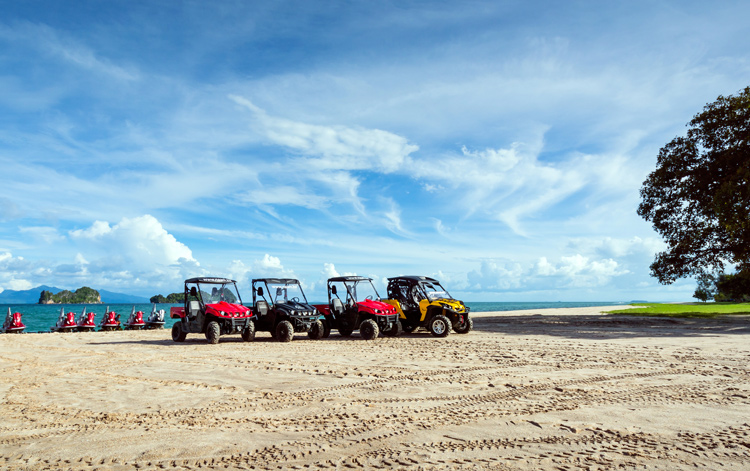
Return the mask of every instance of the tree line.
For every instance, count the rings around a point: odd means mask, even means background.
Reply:
[[[166,297],[160,294],[154,296],[150,298],[150,303],[161,303],[176,304],[180,304],[184,303],[184,293],[172,293],[166,296]]]

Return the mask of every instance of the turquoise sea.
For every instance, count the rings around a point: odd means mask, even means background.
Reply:
[[[23,315],[22,320],[26,327],[26,332],[48,332],[58,319],[61,307],[67,312],[74,312],[77,319],[85,306],[87,312],[94,312],[96,316],[96,321],[98,325],[108,306],[104,304],[93,304],[81,305],[77,304],[55,305],[21,304],[0,304],[0,314],[4,320],[10,306],[12,312],[19,312]],[[626,302],[466,302],[467,306],[474,312],[504,311],[515,310],[535,310],[539,309],[588,307],[608,305],[626,305]],[[120,320],[124,323],[128,318],[134,305],[136,311],[142,311],[145,319],[152,310],[152,304],[111,304],[108,308],[120,314]],[[169,309],[177,304],[157,304],[155,308],[166,310],[165,328],[170,329],[175,320],[169,318]],[[311,304],[321,304],[316,301]]]

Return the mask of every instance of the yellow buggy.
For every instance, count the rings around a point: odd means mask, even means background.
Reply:
[[[457,333],[464,334],[472,330],[473,322],[469,315],[469,309],[462,301],[454,299],[435,279],[423,276],[402,276],[388,279],[387,294],[389,299],[382,300],[395,307],[399,313],[399,317],[404,331],[411,332],[418,328],[425,328],[430,331],[433,336],[442,337],[449,335],[451,328]]]

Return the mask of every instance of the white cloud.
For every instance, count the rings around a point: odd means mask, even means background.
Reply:
[[[50,244],[62,241],[65,239],[58,231],[55,227],[43,227],[35,226],[33,227],[19,227],[19,232],[29,236],[46,244]]]
[[[467,277],[469,284],[469,289],[491,291],[516,289],[522,285],[522,279],[524,272],[520,263],[509,261],[501,261],[485,260],[481,262],[479,270],[473,270],[468,273]]]
[[[330,278],[338,277],[341,276],[336,269],[333,263],[324,263],[324,267],[322,273],[322,280],[326,281]]]
[[[543,268],[546,274],[538,273],[540,275],[548,277],[559,277],[564,285],[569,287],[586,288],[602,286],[608,283],[613,277],[623,275],[629,272],[620,270],[617,262],[612,259],[592,260],[579,254],[566,257],[561,257],[560,262],[557,266],[550,266]]]
[[[540,162],[537,157],[542,147],[541,136],[536,143],[530,146],[516,142],[506,149],[486,149],[482,151],[472,151],[463,146],[461,155],[452,154],[437,158],[414,160],[411,174],[421,179],[440,182],[440,186],[448,186],[459,193],[457,200],[469,215],[473,213],[487,214],[505,223],[517,233],[523,233],[521,220],[562,200],[582,188],[587,182],[575,166]]]
[[[252,270],[256,278],[265,277],[296,278],[293,271],[285,269],[281,262],[280,258],[265,253],[262,259],[253,261]]]
[[[12,27],[0,26],[0,38],[18,43],[26,46],[31,45],[44,53],[63,60],[68,63],[81,68],[108,76],[116,79],[130,81],[138,79],[138,74],[112,63],[106,59],[97,56],[93,50],[75,39],[45,25],[26,22],[20,22]]]
[[[262,187],[246,192],[236,199],[245,203],[256,205],[295,205],[313,209],[322,209],[328,205],[329,198],[310,192],[302,192],[300,188],[281,185],[273,185],[275,186]]]
[[[245,288],[249,286],[252,278],[252,270],[248,267],[240,260],[232,260],[227,269],[227,275],[228,277],[237,281],[239,290],[242,294]]]
[[[72,264],[62,264],[53,268],[53,276],[65,279],[65,284],[70,285],[77,280],[98,286],[119,289],[126,288],[153,291],[174,291],[174,287],[186,278],[205,275],[205,271],[195,259],[190,249],[165,230],[157,219],[149,215],[132,218],[123,218],[116,224],[112,225],[105,221],[95,221],[88,228],[70,231],[69,235],[79,249]]]
[[[388,200],[390,204],[390,208],[384,212],[383,216],[385,220],[384,225],[390,230],[395,233],[404,235],[406,231],[402,225],[401,215],[401,211],[397,204],[392,200]]]
[[[652,256],[657,252],[663,250],[666,246],[663,241],[654,237],[644,238],[636,236],[628,239],[607,237],[597,240],[586,239],[582,240],[578,239],[570,242],[569,246],[580,248],[585,247],[601,256],[606,257],[620,258],[632,255],[641,255]]]
[[[107,222],[103,221],[95,221],[89,228],[70,231],[70,236],[74,238],[79,238],[96,239],[102,236],[112,233],[113,230]]]
[[[417,146],[409,143],[405,138],[386,131],[342,126],[327,126],[310,124],[272,116],[253,104],[249,99],[230,94],[229,99],[251,111],[255,117],[252,129],[270,142],[293,150],[303,155],[304,165],[312,171],[353,170],[373,170],[385,173],[394,172],[403,166],[410,154],[418,150]]]
[[[22,257],[15,257],[9,252],[4,252],[0,254],[0,292],[6,289],[15,290],[23,290],[32,288],[33,286],[29,278],[34,265],[27,261]]]
[[[511,261],[483,260],[479,269],[470,271],[467,275],[469,290],[482,291],[546,290],[553,289],[585,289],[605,286],[616,277],[628,274],[627,270],[621,268],[616,260],[610,259],[593,260],[579,254],[569,256],[562,256],[556,264],[551,262],[545,257],[541,257],[534,263],[525,266],[518,262]]]
[[[195,262],[191,250],[185,245],[176,240],[174,236],[168,233],[157,219],[150,215],[145,215],[134,218],[122,218],[120,222],[110,227],[108,223],[103,221],[96,221],[87,229],[70,231],[70,236],[74,239],[84,239],[89,242],[98,244],[108,252],[120,256],[137,267],[143,269],[162,267],[170,267],[184,262]]]

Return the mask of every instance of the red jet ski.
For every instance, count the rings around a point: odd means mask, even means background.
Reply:
[[[134,305],[131,314],[124,326],[125,330],[139,330],[145,327],[145,323],[143,319],[143,311],[135,311]]]
[[[61,308],[60,315],[57,322],[55,326],[51,327],[51,332],[72,332],[77,329],[77,326],[75,317],[75,313],[71,312],[65,313],[63,308]]]
[[[96,327],[95,318],[95,313],[91,312],[87,313],[85,306],[82,312],[77,321],[77,331],[82,332],[89,332],[94,331]]]
[[[121,326],[118,313],[109,310],[109,306],[107,306],[104,316],[101,321],[99,325],[101,331],[105,331],[120,330]]]
[[[11,313],[11,309],[9,306],[7,315],[2,328],[2,333],[22,333],[26,327],[22,322],[22,316],[19,312]]]

